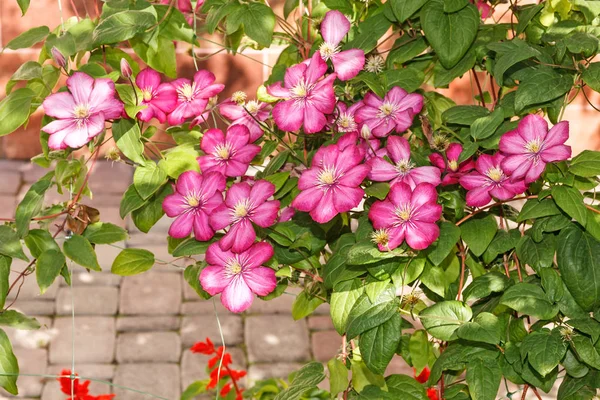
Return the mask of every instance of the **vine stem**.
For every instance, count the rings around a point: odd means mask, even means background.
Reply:
[[[462,241],[459,241],[458,244],[460,253],[461,263],[461,267],[460,278],[457,296],[457,300],[461,301],[460,300],[462,291],[464,286],[465,275],[466,253],[466,249],[464,245],[463,247]]]
[[[483,93],[480,82],[474,67],[471,70],[473,74],[480,97],[480,101],[483,107],[486,107],[485,99],[484,98]]]
[[[521,400],[525,400],[526,399],[526,395],[528,391],[529,387],[529,386],[527,383],[524,387],[523,392],[521,398]]]
[[[457,222],[455,226],[459,226],[474,216],[486,210],[494,207],[500,205],[511,202],[520,200],[524,200],[538,198],[538,195],[533,195],[529,196],[517,197],[512,199],[501,201],[496,202],[492,204],[481,208],[466,216]],[[597,212],[600,213],[600,211],[593,209]]]

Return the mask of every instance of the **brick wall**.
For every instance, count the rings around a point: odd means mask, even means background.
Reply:
[[[220,48],[207,41],[201,41],[201,47],[198,51],[199,56],[207,58],[199,63],[200,68],[205,68],[215,73],[218,82],[226,83],[226,88],[220,98],[224,98],[238,90],[243,90],[251,94],[270,74],[269,66],[274,64],[281,49],[275,48],[262,51],[246,50],[243,54],[234,56],[223,51],[213,55]],[[16,0],[1,0],[0,5],[0,43],[2,47],[19,34],[35,26],[46,25],[52,29],[59,24],[61,16],[57,4],[62,3],[64,20],[77,14],[72,6],[76,3],[78,15],[96,15],[95,0],[33,0],[26,16],[22,19]],[[580,94],[567,110],[564,117],[571,121],[571,136],[570,143],[576,153],[586,149],[600,149],[600,114],[587,104],[584,97]],[[19,159],[26,159],[40,153],[39,132],[42,113],[38,110],[32,117],[28,126],[0,139],[0,158]],[[38,48],[14,51],[7,49],[0,56],[0,87],[3,88],[16,69],[24,62],[37,59]],[[467,73],[463,78],[456,81],[447,89],[439,91],[452,98],[459,104],[473,104],[471,77]],[[195,71],[187,46],[183,45],[178,49],[178,72],[180,76],[191,77]],[[587,89],[588,98],[600,108],[600,95]],[[281,12],[283,0],[271,1],[276,12]],[[3,90],[0,90],[0,99],[4,96]]]

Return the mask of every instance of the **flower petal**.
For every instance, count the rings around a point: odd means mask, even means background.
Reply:
[[[262,204],[255,209],[253,214],[251,218],[252,222],[261,227],[265,228],[271,226],[276,222],[279,209],[280,202],[276,200],[272,201],[269,201]]]
[[[441,182],[441,172],[438,168],[431,166],[421,166],[423,167],[418,167],[411,170],[408,175],[416,184],[420,183],[425,182],[429,183],[435,186],[439,185]]]
[[[189,236],[192,230],[194,219],[193,215],[189,213],[183,213],[174,220],[169,229],[168,233],[170,237],[177,238],[185,238]]]
[[[411,204],[413,208],[417,208],[423,205],[428,204],[436,204],[437,200],[437,193],[434,186],[428,183],[418,183],[413,191],[411,198]]]
[[[328,68],[327,64],[322,58],[318,51],[313,54],[311,59],[305,72],[305,83],[311,85],[315,83],[324,75]]]
[[[415,210],[412,217],[416,221],[427,222],[432,223],[436,222],[441,218],[442,212],[442,206],[438,204],[425,204],[416,210]]]
[[[74,110],[76,105],[74,101],[73,97],[70,93],[66,92],[59,92],[46,97],[42,104],[44,111],[44,113],[52,117],[65,119],[74,117]]]
[[[335,72],[340,80],[345,81],[354,78],[363,69],[365,61],[364,51],[360,49],[350,49],[337,53],[331,57]]]
[[[251,188],[250,192],[248,196],[251,202],[255,205],[259,205],[265,202],[269,197],[273,196],[276,188],[274,184],[266,180],[257,180]]]
[[[323,195],[319,200],[317,206],[310,211],[311,218],[317,222],[323,224],[328,222],[336,216],[338,212],[334,204],[334,199],[335,195],[333,190],[326,190]]]
[[[213,128],[206,131],[202,138],[200,146],[203,151],[208,154],[213,152],[216,146],[225,142],[225,136],[222,130],[215,128]]]
[[[382,201],[376,201],[371,207],[368,214],[369,218],[372,222],[375,229],[387,228],[391,226],[393,222],[392,219],[395,215],[395,207],[390,200],[386,200]]]
[[[292,132],[300,129],[304,120],[304,108],[296,104],[295,100],[286,100],[275,105],[272,112],[273,113],[273,117],[279,129]]]
[[[193,219],[194,238],[199,241],[208,241],[214,236],[214,232],[210,226],[208,216],[205,212],[201,211],[197,211]]]
[[[330,44],[335,47],[341,42],[350,29],[350,22],[344,14],[336,10],[327,12],[321,24],[321,34],[325,42]]]
[[[94,79],[90,76],[85,73],[81,72],[76,72],[67,79],[67,85],[69,90],[73,96],[75,103],[80,105],[89,103],[94,84]]]
[[[300,211],[308,212],[314,209],[317,205],[322,195],[322,190],[317,187],[313,187],[300,192],[293,201],[292,204],[293,207]]]
[[[137,76],[135,81],[137,86],[142,90],[147,90],[152,91],[158,88],[161,83],[161,77],[159,73],[151,68],[148,67],[139,72]]]
[[[562,121],[552,127],[548,132],[544,141],[544,148],[555,147],[553,146],[562,145],[568,140],[569,136],[569,121]]]
[[[340,186],[335,192],[335,195],[333,195],[333,201],[336,209],[338,213],[346,212],[358,206],[363,198],[364,194],[364,190],[360,188]]]
[[[231,280],[225,273],[225,269],[221,266],[213,265],[209,265],[201,271],[199,278],[202,288],[212,296],[222,292],[229,284]]]
[[[313,105],[307,103],[303,110],[304,116],[304,132],[308,134],[320,132],[324,128],[327,123],[327,120],[322,112],[321,112]]]
[[[490,188],[486,186],[481,186],[483,187],[478,187],[472,190],[468,191],[466,198],[466,204],[472,207],[482,207],[488,204],[491,200],[491,196],[489,192]]]
[[[361,164],[345,172],[343,176],[339,180],[339,184],[349,187],[355,187],[359,186],[369,173],[371,168],[365,164]]]
[[[213,230],[217,231],[223,229],[231,224],[233,220],[232,214],[232,210],[225,205],[226,204],[221,204],[220,206],[213,210],[210,214],[209,218],[209,222]],[[163,207],[164,209],[164,202]]]
[[[522,138],[527,142],[533,140],[543,140],[546,136],[548,132],[548,124],[544,118],[538,115],[534,114],[529,114],[520,121],[517,129]]]
[[[205,256],[206,262],[210,265],[215,265],[223,267],[235,256],[231,251],[226,251],[222,250],[218,243],[213,243],[208,246]]]
[[[410,159],[410,146],[408,142],[405,138],[398,136],[390,136],[387,143],[386,148],[391,160],[396,163],[402,160],[406,160]]]
[[[204,174],[203,178],[202,189],[202,193],[212,196],[213,193],[225,190],[226,185],[226,181],[225,177],[221,174],[217,172],[211,172]]]
[[[272,292],[275,288],[277,284],[275,273],[273,269],[265,267],[257,267],[243,272],[243,278],[251,290],[258,295],[265,296]]]
[[[264,264],[271,259],[274,253],[273,247],[269,243],[265,242],[258,242],[251,246],[244,254],[247,258],[244,265],[247,267],[252,268],[258,267]]]
[[[238,274],[233,278],[229,284],[223,291],[221,295],[221,302],[228,310],[235,313],[239,313],[244,311],[250,307],[253,301],[253,295],[245,280]]]
[[[193,192],[198,192],[202,185],[204,177],[199,173],[195,171],[190,170],[182,173],[178,178],[176,185],[177,192],[181,194],[182,196],[186,196]]]
[[[411,199],[413,196],[412,190],[408,184],[401,182],[392,186],[388,194],[388,198],[394,206],[402,206],[410,204],[414,202]],[[426,188],[421,190],[427,190]],[[425,197],[427,194],[425,192]],[[415,199],[418,201],[418,198]]]
[[[440,231],[438,226],[433,223],[418,223],[414,224],[407,224],[405,238],[410,247],[415,250],[421,250],[425,249],[435,241],[439,236]]]
[[[371,169],[368,175],[369,179],[375,181],[384,182],[389,181],[393,179],[399,175],[399,174],[394,165],[380,157],[372,157],[367,163],[371,168]]]
[[[182,213],[187,209],[188,205],[183,196],[179,193],[175,193],[165,197],[162,204],[162,207],[168,217],[172,218]]]

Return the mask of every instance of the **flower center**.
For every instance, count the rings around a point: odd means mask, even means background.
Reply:
[[[195,83],[190,84],[188,83],[184,83],[183,85],[178,88],[177,87],[178,96],[180,100],[190,102],[194,99],[195,87]]]
[[[259,105],[257,101],[251,101],[246,104],[246,109],[250,114],[254,115],[258,112],[259,108]]]
[[[250,204],[249,199],[245,198],[247,199],[240,200],[234,207],[233,211],[234,217],[238,218],[239,219],[247,216],[250,210]]]
[[[292,94],[292,98],[293,98],[297,101],[305,101],[310,94],[311,89],[312,91],[312,87],[311,85],[307,85],[303,78],[301,79],[296,86],[295,86],[290,90]]]
[[[381,118],[388,117],[395,112],[396,107],[395,105],[388,102],[384,102],[379,108],[378,118],[379,117]]]
[[[333,185],[336,181],[336,172],[335,167],[326,167],[322,169],[321,170],[317,176],[318,182],[319,180],[320,185],[327,186]]]
[[[90,113],[89,107],[86,105],[76,105],[74,109],[74,114],[77,119],[84,119],[89,117]]]
[[[247,97],[246,93],[242,91],[235,91],[231,97],[232,101],[233,101],[239,105],[243,105]]]
[[[450,170],[455,171],[458,169],[458,164],[457,160],[448,160],[448,165],[450,169]]]
[[[229,159],[232,153],[230,144],[226,142],[227,143],[223,143],[216,145],[214,151],[213,150],[213,155],[217,158],[225,161]]]
[[[195,208],[199,206],[200,204],[201,197],[198,193],[192,192],[185,196],[184,198],[189,207]]]
[[[541,142],[539,139],[535,139],[526,143],[525,147],[526,151],[533,154],[537,154],[540,151],[541,147]]]
[[[376,73],[380,73],[383,69],[384,64],[384,60],[381,56],[377,55],[375,55],[368,58],[365,65],[365,69],[367,72]]]
[[[502,169],[498,167],[491,167],[486,173],[486,174],[489,178],[495,182],[499,182],[504,178],[504,174]]]
[[[396,164],[396,169],[399,173],[404,175],[414,168],[414,164],[409,160],[411,159],[400,159]]]
[[[326,42],[324,42],[319,46],[319,51],[323,59],[326,61],[332,57],[334,55],[340,51],[339,46],[334,46],[330,43]]]
[[[229,259],[225,266],[226,270],[226,272],[230,275],[236,275],[241,273],[243,268],[238,259],[234,258],[230,258],[232,259]]]
[[[373,243],[380,245],[386,248],[389,242],[389,235],[388,230],[384,228],[385,229],[381,229],[374,231],[371,235],[371,239]]]
[[[406,204],[396,208],[395,213],[397,217],[398,217],[401,223],[405,223],[405,222],[409,221],[412,213],[412,210],[410,204]]]
[[[152,100],[153,96],[152,91],[150,88],[147,88],[142,90],[142,94],[143,100],[144,102],[148,102]]]
[[[351,132],[356,130],[357,126],[353,116],[345,114],[341,114],[339,118],[337,123],[338,127],[339,130],[343,132]]]

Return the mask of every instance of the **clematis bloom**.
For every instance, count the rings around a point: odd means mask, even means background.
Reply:
[[[257,101],[251,101],[238,103],[232,100],[228,100],[219,105],[219,111],[224,117],[232,121],[232,126],[237,125],[243,125],[247,127],[249,131],[250,142],[254,142],[263,135],[263,130],[257,121],[263,122],[270,116],[270,108],[268,104]]]
[[[57,119],[42,127],[42,131],[51,134],[47,145],[54,150],[59,150],[69,148],[80,148],[105,130],[105,120],[120,118],[124,111],[124,104],[115,97],[115,86],[111,79],[105,78],[95,79],[82,72],[76,72],[66,80],[69,91],[52,94],[45,99],[42,105],[45,113]]]
[[[321,34],[324,41],[319,48],[319,52],[324,61],[331,60],[338,78],[343,81],[354,78],[364,67],[365,59],[364,51],[360,49],[352,49],[341,51],[339,45],[350,29],[350,21],[339,11],[333,10],[327,12],[321,24]]]
[[[331,74],[320,80],[327,70],[327,65],[317,51],[313,56],[309,61],[295,65],[287,69],[284,79],[285,88],[280,81],[267,87],[268,93],[272,96],[284,99],[284,101],[277,103],[273,109],[273,118],[280,129],[286,131],[298,131],[303,125],[305,134],[320,132],[327,123],[326,114],[330,114],[334,111],[336,102],[333,84],[337,74]]]
[[[410,247],[416,250],[424,250],[437,239],[440,231],[436,223],[441,217],[442,211],[441,205],[437,204],[437,193],[435,187],[428,183],[420,183],[412,190],[408,184],[401,182],[392,186],[386,199],[382,201],[376,201],[369,210],[369,218],[377,230],[374,235],[374,239],[381,251],[393,250],[402,244],[405,240]]]
[[[189,118],[194,118],[200,116],[205,110],[210,98],[221,92],[224,88],[224,84],[214,84],[216,77],[210,72],[205,70],[201,70],[195,73],[192,82],[188,79],[182,78],[176,80],[171,83],[175,88],[178,96],[176,108],[168,115],[168,121],[170,125],[179,125]]]
[[[204,290],[213,296],[221,292],[221,302],[229,310],[236,313],[242,312],[250,307],[253,301],[253,293],[261,296],[265,296],[274,290],[276,286],[275,270],[262,266],[272,257],[274,252],[272,246],[265,242],[260,242],[253,245],[245,251],[237,254],[230,251],[223,251],[218,243],[214,243],[209,246],[206,253],[206,261],[209,265],[200,273],[200,282]]]
[[[325,223],[334,218],[337,214],[349,211],[360,203],[364,195],[364,191],[360,185],[369,172],[369,167],[362,163],[363,153],[353,145],[341,150],[337,144],[319,148],[313,159],[311,167],[303,172],[298,182],[298,187],[301,191],[293,201],[292,206],[300,211],[309,212],[312,218],[319,223]]]
[[[502,168],[510,175],[512,180],[524,179],[526,183],[531,183],[538,179],[543,172],[547,163],[565,160],[571,157],[571,147],[564,144],[569,136],[569,121],[561,121],[549,130],[547,122],[540,116],[531,114],[524,117],[519,123],[517,129],[506,133],[500,138],[499,149],[506,157],[502,162]]]
[[[444,186],[456,184],[458,183],[461,176],[475,168],[475,162],[470,158],[460,163],[458,161],[463,150],[462,144],[456,143],[451,143],[446,150],[446,159],[438,153],[432,153],[429,157],[430,162],[436,167],[445,173],[441,183]]]
[[[355,114],[358,109],[364,105],[362,101],[359,101],[349,106],[342,102],[338,102],[336,106],[337,110],[337,116],[331,118],[331,124],[336,126],[338,132],[358,132],[359,128],[355,120]]]
[[[186,238],[193,231],[196,239],[200,241],[206,241],[214,237],[214,232],[209,223],[209,215],[224,202],[221,191],[225,189],[226,184],[225,177],[218,172],[209,172],[202,175],[195,171],[186,171],[179,176],[176,185],[176,192],[166,197],[163,202],[163,209],[169,218],[176,218],[169,230],[168,234],[175,238]]]
[[[376,181],[389,182],[393,185],[399,182],[407,183],[410,187],[414,189],[416,185],[422,182],[427,182],[435,186],[441,184],[441,173],[438,168],[431,166],[424,166],[418,167],[411,161],[410,146],[408,142],[405,138],[397,136],[390,136],[387,140],[386,148],[377,150],[377,156],[369,159],[368,162],[371,168],[369,175],[369,179]],[[393,162],[391,163],[383,158],[387,156]]]
[[[235,177],[244,175],[251,161],[260,151],[260,146],[250,143],[249,132],[248,128],[242,125],[233,125],[228,128],[225,135],[220,129],[209,129],[202,138],[200,147],[207,154],[198,158],[202,173],[216,171],[228,177]]]
[[[226,234],[219,242],[222,249],[227,250],[231,249],[234,253],[239,253],[249,248],[257,238],[252,223],[264,228],[271,226],[276,222],[279,209],[279,201],[275,200],[267,201],[275,192],[275,185],[265,180],[258,180],[252,186],[247,182],[234,183],[227,191],[225,202],[218,207],[210,216],[210,224],[215,231],[230,227]]]
[[[522,193],[526,190],[527,186],[523,180],[512,181],[510,176],[502,167],[502,163],[506,157],[499,152],[494,155],[483,154],[477,159],[475,170],[463,176],[459,179],[459,183],[468,191],[466,198],[466,204],[473,207],[481,207],[486,205],[491,201],[493,197],[499,200],[507,200],[512,198],[516,195]]]
[[[369,128],[374,136],[379,137],[383,137],[387,136],[394,130],[398,133],[403,133],[412,125],[414,116],[420,112],[423,106],[423,98],[420,94],[414,93],[409,94],[403,89],[399,87],[394,87],[387,93],[383,99],[371,92],[366,94],[363,101],[364,106],[358,109],[355,115],[356,121],[362,124],[366,124]]]
[[[141,91],[142,98],[140,104],[147,106],[138,113],[137,118],[148,123],[152,118],[156,118],[160,123],[164,123],[167,119],[167,114],[173,111],[177,103],[178,96],[175,87],[169,83],[161,83],[161,78],[158,72],[150,68],[146,68],[139,73],[136,78],[136,84]]]

